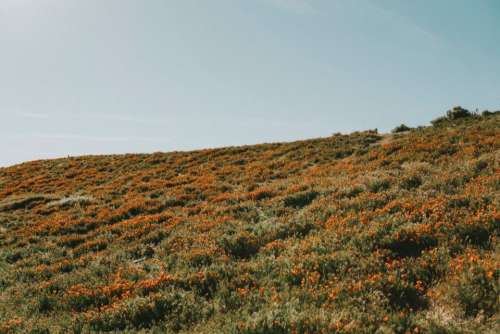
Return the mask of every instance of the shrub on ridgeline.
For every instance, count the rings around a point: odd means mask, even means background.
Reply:
[[[481,116],[486,117],[488,117],[500,114],[500,110],[494,111],[484,110],[481,114]]]
[[[451,121],[477,116],[477,114],[473,113],[466,109],[461,107],[462,106],[456,106],[451,109],[447,111],[445,116],[439,117],[431,121],[432,126],[437,126],[449,123]]]
[[[390,132],[395,133],[405,132],[410,130],[412,129],[404,124],[402,124],[396,127]]]
[[[446,116],[441,116],[435,119],[430,122],[434,127],[439,126],[445,124],[446,124],[450,121],[449,120]]]
[[[488,110],[484,110],[481,114],[481,116],[486,117],[488,117],[494,115],[494,112],[492,112]]]
[[[459,119],[462,118],[470,117],[473,115],[469,110],[465,109],[460,106],[455,106],[457,107],[454,107],[450,110],[447,111],[446,115],[448,119],[453,120]]]

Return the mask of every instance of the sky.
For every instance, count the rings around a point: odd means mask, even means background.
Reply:
[[[457,104],[470,109],[500,110],[500,0],[355,0],[0,0],[0,166],[8,166],[25,161],[78,155],[169,151],[306,139],[375,128],[387,132],[398,124],[424,125]]]

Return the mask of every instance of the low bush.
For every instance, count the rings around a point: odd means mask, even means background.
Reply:
[[[245,231],[242,231],[230,236],[225,236],[221,239],[219,243],[222,249],[228,254],[234,257],[239,258],[248,258],[252,256],[257,253],[260,246],[258,241],[254,235]]]
[[[38,296],[37,301],[36,310],[41,313],[46,313],[50,311],[51,311],[54,306],[54,300],[45,294],[41,294],[43,295]]]
[[[428,249],[437,245],[437,238],[430,234],[420,234],[412,230],[402,229],[384,238],[381,243],[382,248],[391,250],[396,257],[416,257],[421,255],[422,251]]]
[[[409,127],[404,124],[402,124],[394,128],[391,132],[394,133],[399,133],[408,131],[412,129],[412,128]]]
[[[461,240],[464,244],[470,244],[484,248],[489,246],[490,242],[490,227],[481,223],[463,223],[457,225],[455,230],[457,234]]]
[[[436,118],[430,122],[434,126],[438,126],[450,123],[448,117],[444,116],[442,116],[437,118]]]
[[[300,193],[287,196],[284,200],[284,204],[286,207],[301,208],[306,206],[310,204],[319,194],[318,192],[314,191],[305,191],[307,192],[302,192]]]
[[[444,116],[437,118],[432,121],[431,122],[432,125],[437,126],[444,124],[447,124],[451,121],[455,121],[460,119],[469,118],[477,115],[470,112],[470,111],[459,106],[456,106],[446,112],[446,116]]]
[[[447,111],[446,115],[448,119],[453,120],[470,117],[473,115],[470,111],[459,106],[455,106],[457,107],[454,107],[450,110]]]
[[[370,191],[375,193],[383,191],[389,189],[391,185],[390,181],[386,179],[378,179],[373,181],[368,184],[368,188]]]
[[[401,181],[401,187],[407,190],[411,190],[420,187],[422,184],[422,179],[420,176],[416,175],[412,175],[408,177],[403,177]]]
[[[487,316],[491,316],[497,312],[498,312],[499,306],[498,297],[500,293],[499,278],[500,280],[500,270],[491,271],[487,272],[483,267],[475,266],[464,272],[457,287],[457,291],[456,296],[462,308],[465,315],[469,317],[473,317],[481,313]]]

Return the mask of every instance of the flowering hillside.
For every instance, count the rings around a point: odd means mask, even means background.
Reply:
[[[499,333],[500,228],[500,114],[491,112],[482,116],[444,117],[430,126],[413,129],[401,128],[390,136],[368,131],[304,141],[182,152],[105,156],[90,156],[25,163],[0,170],[0,333],[81,333],[110,331],[156,333]]]

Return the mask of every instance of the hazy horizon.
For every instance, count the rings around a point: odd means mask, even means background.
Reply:
[[[3,0],[0,5],[0,167],[31,160],[93,154],[136,153],[195,149],[294,140],[327,136],[333,133],[377,128],[384,132],[402,123],[413,126],[426,124],[456,104],[472,110],[500,110],[500,2],[494,0],[470,1],[465,0],[421,1],[376,0],[344,1],[310,0],[199,1],[73,0]]]

